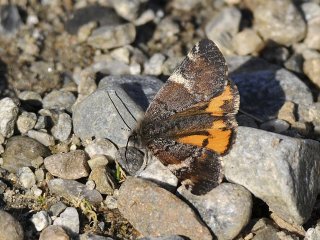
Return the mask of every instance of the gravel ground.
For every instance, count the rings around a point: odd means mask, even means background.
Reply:
[[[174,240],[184,239],[293,240],[297,239],[312,240],[320,239],[320,202],[318,198],[320,187],[320,0],[271,0],[267,1],[255,0],[81,0],[77,1],[67,0],[0,0],[0,240],[23,239],[51,239],[110,240],[115,239]],[[229,77],[237,84],[241,98],[241,110],[237,117],[239,125],[237,140],[231,152],[223,158],[224,180],[219,186],[203,196],[193,195],[178,183],[177,178],[154,157],[144,158],[145,151],[127,145],[129,135],[162,85],[196,42],[206,37],[215,42],[225,57],[229,68]]]

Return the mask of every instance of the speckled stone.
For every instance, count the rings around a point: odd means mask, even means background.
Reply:
[[[198,218],[191,208],[174,195],[151,182],[137,178],[132,177],[128,177],[119,190],[118,205],[119,210],[124,217],[140,232],[145,236],[154,237],[176,235],[181,235],[193,239],[211,240],[212,236],[208,230]]]

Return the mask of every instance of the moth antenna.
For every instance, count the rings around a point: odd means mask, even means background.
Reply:
[[[245,115],[255,120],[260,123],[263,123],[264,121],[257,117],[256,117],[253,115],[241,109],[239,109],[239,113],[240,112]]]

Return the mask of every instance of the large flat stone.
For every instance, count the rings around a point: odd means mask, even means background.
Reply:
[[[245,127],[239,127],[236,141],[230,153],[222,159],[225,167],[225,175],[228,180],[232,182],[237,183],[245,187],[257,197],[266,202],[272,211],[285,220],[291,223],[302,224],[306,222],[309,218],[319,192],[320,186],[320,143],[316,141],[289,137],[261,130]]]

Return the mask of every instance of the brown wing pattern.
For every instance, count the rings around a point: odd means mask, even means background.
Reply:
[[[216,186],[222,180],[220,157],[228,152],[235,139],[237,123],[235,117],[239,107],[239,95],[236,87],[227,77],[227,68],[223,56],[214,43],[209,40],[202,40],[194,47],[185,59],[177,68],[159,92],[147,110],[139,131],[142,141],[178,178],[180,182],[190,188],[194,194],[204,194]]]

